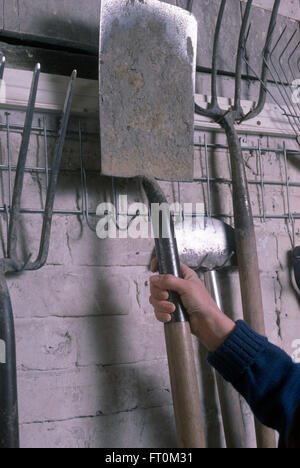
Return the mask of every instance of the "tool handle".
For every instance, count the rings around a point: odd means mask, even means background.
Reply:
[[[295,278],[297,285],[300,291],[300,248],[299,246],[294,248],[292,254],[292,258],[294,273]]]
[[[177,435],[178,443],[181,448],[205,448],[205,440],[203,426],[202,413],[200,404],[199,391],[195,363],[191,332],[189,322],[174,322],[165,325],[165,335],[171,385]]]
[[[205,442],[199,391],[195,362],[191,331],[188,316],[178,294],[170,291],[170,301],[175,305],[176,309],[170,323],[165,324],[165,336],[172,394],[176,426],[178,442],[181,448],[205,448]],[[161,274],[171,274],[180,277],[180,264],[176,241],[174,235],[172,219],[170,221],[170,238],[163,239],[159,238],[155,240],[156,248],[156,253],[159,265],[159,270]]]
[[[17,397],[17,382],[16,359],[16,352],[15,339],[14,324],[11,301],[4,274],[0,271],[0,449],[5,448],[19,448],[19,442],[18,406]]]
[[[255,232],[245,167],[242,150],[238,135],[231,121],[224,119],[221,124],[225,130],[227,137],[230,155],[232,176],[232,189],[235,227],[236,245],[244,319],[258,334],[265,335],[265,329],[261,287]],[[255,421],[257,443],[259,448],[276,448],[275,434],[273,430],[263,426],[257,421]]]
[[[172,316],[172,321],[165,325],[165,335],[174,410],[178,442],[181,448],[205,448],[205,442],[200,401],[200,397],[195,362],[191,331],[187,313],[178,294],[170,291],[170,299],[177,309]],[[164,195],[156,181],[145,178],[143,184],[150,204],[159,204],[162,209],[163,205],[167,210],[162,210],[157,218],[152,215],[152,221],[155,237],[155,245],[160,274],[171,274],[180,278],[180,263],[177,245],[175,237],[173,220],[168,211],[168,206]]]

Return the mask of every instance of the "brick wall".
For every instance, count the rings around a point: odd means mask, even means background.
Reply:
[[[155,321],[148,299],[149,265],[153,247],[153,240],[113,239],[100,240],[88,227],[83,217],[72,215],[54,215],[48,264],[42,270],[12,275],[8,278],[16,324],[21,447],[176,447],[176,441],[163,331],[163,327]],[[299,295],[293,286],[288,254],[291,248],[288,226],[283,220],[256,220],[256,224],[266,323],[269,338],[292,355],[292,342],[299,337]],[[79,144],[77,134],[69,132],[65,148],[55,207],[59,209],[80,209],[82,202],[79,167]],[[206,430],[210,446],[225,446],[213,376],[205,361],[205,351],[195,342],[200,372],[201,396],[206,417]],[[42,217],[38,214],[23,214],[21,221],[20,249],[24,257],[29,252],[37,252]],[[242,316],[237,271],[220,275],[225,312],[237,318]],[[29,171],[25,178],[22,208],[43,208],[45,177]],[[94,211],[101,201],[113,201],[111,180],[95,174],[88,176],[89,209]],[[287,210],[284,186],[265,186],[265,203],[268,214],[278,214]],[[212,184],[213,212],[232,214],[231,191],[227,184]],[[83,139],[83,158],[88,169],[99,169],[99,142],[96,134]],[[208,154],[212,177],[229,177],[228,152],[217,150]],[[180,184],[182,202],[207,202],[206,183]],[[283,162],[275,152],[264,155],[265,179],[284,180]],[[43,135],[32,135],[27,165],[43,166],[44,150]],[[139,188],[123,181],[116,181],[116,193],[128,193],[129,201],[141,199]],[[259,180],[257,152],[245,153],[249,178]],[[262,213],[260,186],[250,185],[254,215]],[[247,445],[254,446],[253,424],[249,409],[242,403],[248,436]],[[195,150],[196,175],[205,176],[205,160],[203,151]],[[10,135],[12,164],[16,161],[20,136],[12,131]],[[178,200],[178,185],[163,183],[170,202]],[[1,131],[1,165],[7,162],[6,133]],[[7,202],[8,172],[2,171],[2,202]],[[297,212],[299,190],[291,189],[291,211]],[[298,163],[292,159],[289,166],[291,180],[298,180]],[[281,140],[263,138],[260,143],[274,147],[283,144]],[[22,122],[22,113],[11,112],[10,122]],[[208,141],[225,142],[224,137],[207,134]],[[95,122],[83,121],[83,132],[95,126]],[[1,233],[5,243],[5,218],[1,214]],[[48,143],[50,157],[55,139],[49,136]],[[249,145],[257,143],[257,136],[248,137]],[[69,130],[76,129],[77,122],[75,118]],[[296,221],[296,233],[299,240],[299,225]],[[195,138],[204,138],[200,131]],[[93,225],[97,218],[91,217],[90,221]],[[49,126],[55,122],[50,117]]]

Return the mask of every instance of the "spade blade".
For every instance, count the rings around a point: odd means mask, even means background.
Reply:
[[[193,15],[183,9],[155,0],[102,0],[101,7],[99,80],[100,84],[101,172],[105,175],[112,175],[118,177],[131,177],[143,175],[159,179],[189,181],[193,179],[194,159],[193,137],[194,133],[194,100],[197,36],[197,22]]]

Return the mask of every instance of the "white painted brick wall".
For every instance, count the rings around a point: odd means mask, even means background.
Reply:
[[[22,447],[175,447],[176,443],[163,329],[155,320],[149,301],[149,263],[154,245],[153,240],[100,240],[87,227],[85,222],[73,216],[54,216],[48,264],[41,270],[10,276],[8,280],[16,323],[20,417]],[[288,257],[291,245],[286,223],[282,220],[255,220],[256,225],[267,333],[270,339],[292,355],[292,341],[300,338],[299,294],[293,285]],[[215,399],[214,381],[210,370],[204,367],[203,349],[199,357],[205,378],[200,376],[202,402],[205,406],[206,428],[211,446],[222,446],[222,432],[219,428],[220,417]],[[241,318],[241,304],[237,271],[222,275],[222,292],[225,312],[236,318]],[[56,203],[57,208],[80,208],[79,177],[65,177],[62,172]],[[39,215],[23,215],[22,220],[21,250],[35,254],[38,247],[41,223]],[[107,178],[96,177],[90,187],[90,208],[94,210],[100,201],[111,199],[111,181]],[[266,208],[268,213],[277,214],[287,210],[284,189],[276,187],[266,187]],[[212,201],[218,211],[232,213],[231,192],[227,185],[213,185]],[[206,185],[197,183],[188,185],[181,184],[181,201],[207,201]],[[25,181],[23,207],[40,207],[39,186],[35,183],[36,178],[27,176]],[[223,150],[210,154],[212,176],[229,177],[228,155]],[[265,157],[265,178],[284,179],[284,172],[275,153]],[[78,167],[78,146],[68,140],[65,151],[63,166]],[[256,153],[245,154],[248,177],[259,180]],[[261,196],[257,187],[251,185],[250,189],[254,213],[261,213]],[[254,445],[252,420],[249,409],[245,407],[245,419],[250,446]],[[205,175],[205,162],[203,152],[196,151],[196,175]],[[34,138],[32,143],[30,157],[33,164],[38,150],[40,159],[42,143]],[[177,185],[162,184],[171,201],[177,198]],[[125,193],[128,186],[130,198],[134,200],[138,194],[134,187],[122,183],[119,188]],[[291,209],[297,212],[299,191],[291,191]],[[300,179],[297,167],[289,163],[291,181]],[[262,144],[277,145],[283,142],[273,139],[264,139]],[[5,135],[1,134],[2,157],[5,161]],[[12,134],[12,147],[16,151],[19,138]],[[296,243],[300,243],[299,221],[296,221]],[[7,194],[7,181],[4,177],[2,186]],[[224,142],[224,136],[216,136],[215,141]],[[249,143],[255,144],[257,137],[249,137]],[[5,223],[1,222],[2,230],[5,235]]]
[[[84,220],[71,216],[54,216],[47,266],[39,271],[12,275],[7,279],[11,294],[16,326],[21,442],[23,448],[176,447],[175,431],[164,339],[163,327],[155,321],[149,301],[149,262],[154,245],[153,240],[100,240],[88,229]],[[300,337],[299,293],[295,288],[288,254],[292,248],[287,225],[283,220],[255,220],[267,334],[273,342],[292,354],[292,342]],[[205,351],[200,347],[197,362],[206,430],[210,446],[224,446],[213,375],[205,360]],[[60,174],[55,207],[59,209],[81,209],[80,175]],[[224,311],[236,319],[242,317],[238,275],[236,271],[221,275]],[[40,215],[23,215],[21,224],[20,251],[24,259],[31,251],[35,257],[38,250],[41,222]],[[22,208],[41,208],[41,190],[45,189],[44,177],[26,173]],[[111,201],[111,179],[88,175],[89,208],[94,211],[100,201]],[[265,186],[265,203],[268,214],[287,212],[285,188]],[[225,184],[213,185],[212,200],[214,209],[219,212],[232,214],[231,189]],[[99,169],[99,141],[97,136],[83,137],[83,154],[85,166],[90,169]],[[228,154],[222,150],[209,151],[211,176],[230,178]],[[263,156],[265,179],[285,180],[283,159],[274,153]],[[69,136],[64,151],[62,169],[79,168],[79,142],[77,136]],[[185,202],[207,201],[206,184],[181,184],[181,200]],[[42,165],[44,160],[44,138],[31,136],[28,165]],[[246,152],[248,178],[259,180],[258,160],[255,152]],[[299,0],[285,0],[281,5],[281,14],[299,18]],[[249,408],[242,402],[249,446],[254,446],[253,422]],[[256,186],[249,186],[254,213],[261,213],[261,192]],[[206,170],[203,150],[195,150],[196,176],[205,176]],[[135,201],[138,194],[136,185],[118,181],[120,193],[128,193],[130,201]],[[200,65],[211,66],[209,40],[198,51]],[[223,52],[230,49],[230,56],[223,68],[232,68],[236,38],[227,37]],[[10,142],[12,163],[16,163],[21,137],[12,131]],[[209,76],[197,74],[197,93],[209,94]],[[291,189],[291,211],[299,213],[300,189]],[[0,181],[0,204],[7,203],[8,182],[5,174]],[[7,162],[6,135],[0,132],[0,164]],[[221,95],[233,95],[232,80],[222,79],[220,85]],[[161,184],[172,202],[177,196],[177,185]],[[299,164],[295,160],[289,166],[291,180],[299,180]],[[207,134],[207,143],[226,143],[223,134]],[[0,256],[5,236],[5,221],[0,215]],[[283,141],[265,137],[261,141],[262,146],[276,146]],[[262,30],[267,23],[268,13],[259,10],[254,18],[261,19]],[[22,123],[25,115],[21,112],[11,112],[11,122]],[[98,124],[98,120],[82,123],[82,129],[98,130]],[[253,3],[269,9],[274,3],[270,0],[258,0]],[[300,246],[300,223],[296,221],[296,243]],[[250,97],[257,96],[255,85],[250,85],[247,91]],[[233,14],[240,18],[234,2],[228,2]],[[49,137],[49,157],[56,141]],[[56,117],[48,115],[49,127],[53,127]],[[250,44],[252,61],[259,56]],[[196,132],[196,141],[203,140],[203,133]],[[248,137],[250,144],[256,144],[257,137]],[[195,11],[200,13],[198,1],[193,3]],[[206,8],[213,7],[213,2],[205,1]],[[70,125],[77,130],[76,119]],[[35,126],[40,117],[35,116]],[[2,111],[1,122],[5,119]]]

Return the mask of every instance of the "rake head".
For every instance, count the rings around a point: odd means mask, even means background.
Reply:
[[[263,52],[263,64],[259,80],[260,82],[260,89],[259,98],[256,104],[249,113],[245,115],[241,105],[241,90],[242,68],[245,58],[246,43],[249,32],[248,26],[253,0],[248,0],[244,14],[240,31],[235,71],[235,89],[233,106],[227,110],[221,109],[218,103],[217,88],[217,76],[218,72],[217,63],[217,59],[220,47],[220,32],[226,6],[226,0],[222,0],[220,7],[215,31],[213,51],[212,64],[211,89],[211,101],[206,109],[202,108],[196,104],[195,109],[196,113],[209,118],[222,125],[225,119],[233,124],[238,123],[254,118],[262,111],[266,101],[268,78],[268,66],[270,58],[271,48],[278,12],[280,4],[280,0],[275,0],[272,12]]]

